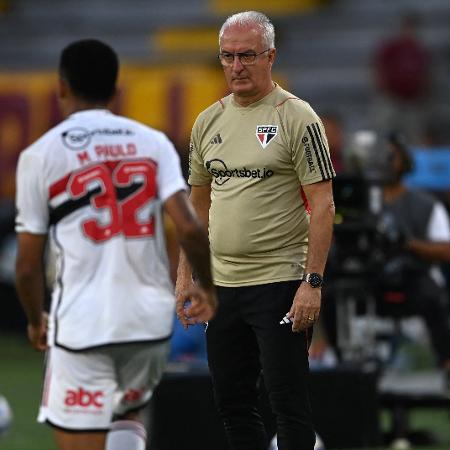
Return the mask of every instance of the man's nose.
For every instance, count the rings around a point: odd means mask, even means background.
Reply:
[[[238,71],[242,70],[244,66],[243,65],[241,61],[239,56],[235,54],[232,65],[233,69]]]

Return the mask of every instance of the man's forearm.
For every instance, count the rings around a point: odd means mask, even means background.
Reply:
[[[18,242],[18,249],[16,261],[16,286],[20,301],[25,311],[29,323],[34,326],[41,324],[44,301],[45,286],[44,275],[44,255],[47,238],[47,234],[33,234],[26,232],[22,232],[17,234]]]
[[[433,262],[450,262],[450,244],[446,242],[435,242],[425,241],[416,239],[412,239],[406,242],[406,249],[414,253],[418,256],[428,261]]]
[[[201,187],[193,187],[189,198],[200,220],[200,225],[202,229],[197,229],[188,236],[180,240],[181,247],[177,277],[180,279],[192,278],[192,271],[201,284],[203,278],[206,285],[212,284],[211,278],[209,242],[208,237],[209,210],[211,201],[210,198],[210,186],[205,186]],[[206,257],[207,255],[208,267],[206,265]]]
[[[44,306],[44,275],[42,270],[36,273],[24,273],[18,272],[16,275],[16,287],[19,299],[23,307],[29,323],[34,326],[40,325],[42,321],[42,314]]]
[[[203,288],[210,289],[213,285],[211,271],[209,243],[206,233],[201,229],[199,228],[197,232],[192,234],[180,241],[183,250],[180,254],[179,272],[183,271],[185,276],[191,276],[193,271],[195,277]]]
[[[308,250],[306,272],[317,272],[323,275],[331,243],[334,217],[334,205],[331,203],[326,203],[324,204],[315,205],[315,206],[311,213],[310,222],[308,241]]]

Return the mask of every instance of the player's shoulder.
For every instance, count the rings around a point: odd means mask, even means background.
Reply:
[[[35,157],[44,157],[44,155],[50,152],[57,146],[63,144],[64,140],[64,135],[65,124],[66,120],[63,121],[47,131],[37,139],[33,142],[21,152],[21,156],[26,155],[31,155]]]
[[[231,99],[231,95],[227,96],[219,99],[215,102],[203,110],[198,116],[196,120],[196,126],[200,126],[205,123],[208,123],[223,114],[225,110],[229,107]]]
[[[277,85],[274,94],[273,101],[274,107],[281,113],[289,114],[293,113],[301,114],[307,116],[316,114],[310,104],[306,101],[286,90]]]
[[[410,188],[406,191],[406,195],[410,198],[410,200],[417,204],[419,202],[420,202],[425,205],[432,206],[439,202],[438,201],[437,197],[433,194],[420,188]]]
[[[167,142],[168,138],[165,133],[144,123],[134,119],[125,116],[119,115],[113,115],[114,119],[125,129],[129,130],[129,132],[142,137],[149,138],[162,142]]]

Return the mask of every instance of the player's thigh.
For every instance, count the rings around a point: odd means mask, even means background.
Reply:
[[[118,387],[114,409],[114,415],[131,417],[129,412],[142,408],[150,399],[156,386],[160,381],[166,366],[170,347],[170,340],[159,341],[161,342],[135,343],[123,345],[116,354],[115,362],[117,373]]]
[[[49,351],[47,356],[45,382],[38,420],[42,422],[46,422],[58,429],[68,433],[99,432],[106,432],[109,428],[113,412],[114,394],[117,387],[114,365],[108,356],[99,351],[70,352],[53,346]]]

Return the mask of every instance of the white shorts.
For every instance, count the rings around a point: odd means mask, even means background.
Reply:
[[[108,430],[114,415],[121,415],[131,410],[138,409],[150,400],[154,389],[159,382],[165,367],[170,347],[170,340],[154,343],[134,343],[115,345],[98,349],[79,352],[70,352],[54,346],[48,351],[42,399],[38,418],[38,422],[46,422],[62,429],[78,431]]]

